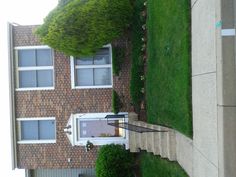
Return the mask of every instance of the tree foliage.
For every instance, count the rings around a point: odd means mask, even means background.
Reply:
[[[36,31],[42,41],[47,44],[53,48],[63,52],[68,55],[80,56],[84,56],[93,54],[100,48],[104,45],[110,43],[124,33],[125,29],[129,26],[131,18],[132,11],[132,7],[129,0],[62,0],[56,8],[48,14],[44,21],[44,24],[39,27]]]

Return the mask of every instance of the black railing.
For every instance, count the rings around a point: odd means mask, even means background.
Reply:
[[[125,121],[125,115],[121,114],[116,114],[118,115],[108,115],[104,118],[107,118],[107,124],[111,126],[113,126],[119,128],[125,129],[130,131],[139,132],[137,133],[152,132],[168,132],[164,130],[158,130],[146,127],[145,127],[138,125],[131,124]],[[116,120],[113,119],[118,119],[122,118],[123,120],[124,121],[120,122]]]

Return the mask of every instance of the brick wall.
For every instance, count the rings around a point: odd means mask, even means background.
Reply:
[[[24,117],[56,117],[56,133],[57,139],[55,144],[17,144],[17,151],[18,167],[21,168],[33,169],[38,168],[89,168],[94,167],[98,147],[93,148],[90,152],[85,152],[84,147],[72,147],[63,130],[66,125],[69,118],[72,113],[90,112],[111,112],[111,97],[112,89],[71,89],[70,66],[70,62],[69,57],[67,57],[60,52],[54,51],[54,75],[55,81],[54,90],[34,91],[15,91],[16,115],[17,118]],[[130,106],[129,83],[130,77],[129,73],[130,63],[128,49],[127,54],[122,68],[121,75],[113,78],[114,88],[117,92],[125,98],[123,107],[121,111],[128,111],[132,108]],[[41,45],[39,41],[32,32],[33,32],[36,26],[15,26],[13,29],[13,38],[14,46],[24,46]],[[119,42],[118,45],[124,45],[129,46],[127,42]],[[69,164],[66,158],[71,158],[72,160]]]

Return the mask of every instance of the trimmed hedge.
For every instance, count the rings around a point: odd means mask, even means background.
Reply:
[[[122,35],[129,25],[131,21],[132,13],[132,7],[129,0],[79,0],[67,1],[63,0],[53,11],[51,11],[44,21],[44,24],[37,29],[36,34],[39,36],[43,43],[47,44],[53,48],[63,52],[68,55],[79,56],[88,56],[93,54],[100,48],[104,45],[110,43],[115,39]]]
[[[98,153],[98,156],[96,162],[96,176],[99,177],[132,177],[133,175],[134,157],[129,151],[125,150],[123,146],[119,145],[112,144],[108,145],[102,146]]]
[[[122,104],[120,99],[119,96],[115,90],[113,90],[112,93],[112,110],[114,114],[115,114],[119,113],[121,108],[122,108]]]

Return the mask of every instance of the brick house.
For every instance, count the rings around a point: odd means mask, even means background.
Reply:
[[[111,126],[106,125],[105,115],[113,115],[111,108],[112,89],[114,89],[124,98],[122,111],[128,118],[127,114],[131,109],[130,103],[129,86],[130,75],[129,70],[130,66],[129,53],[126,54],[121,72],[118,77],[112,75],[112,44],[107,45],[100,49],[95,56],[84,58],[83,59],[67,56],[41,43],[32,31],[38,26],[24,26],[8,24],[10,86],[12,147],[12,156],[13,168],[18,168],[31,170],[38,169],[90,169],[94,168],[97,151],[100,145],[111,143],[125,144],[128,149],[128,132]],[[94,148],[86,153],[85,146],[88,140],[94,144]],[[113,45],[124,45],[127,49],[127,41],[121,41]],[[117,118],[116,122],[125,120]]]

